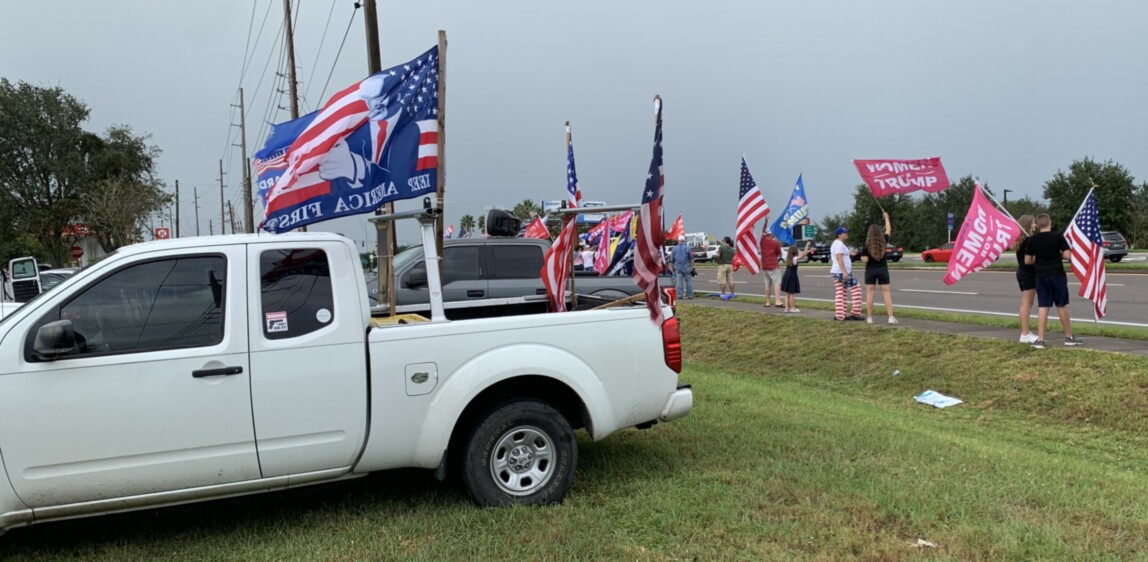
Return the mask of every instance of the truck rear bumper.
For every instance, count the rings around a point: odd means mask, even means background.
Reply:
[[[674,393],[668,399],[658,419],[663,422],[671,421],[686,416],[692,408],[693,402],[692,390],[690,385],[680,385]]]

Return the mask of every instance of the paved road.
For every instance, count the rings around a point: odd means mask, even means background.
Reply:
[[[942,280],[945,274],[944,270],[895,269],[891,271],[894,306],[898,307],[917,308],[956,312],[965,312],[989,315],[1016,316],[1019,304],[1018,291],[1013,271],[983,271],[970,275],[952,286],[946,286]],[[1108,314],[1100,323],[1141,327],[1148,327],[1148,275],[1108,273]],[[803,292],[799,297],[814,300],[831,301],[833,297],[833,284],[826,266],[803,265],[799,270]],[[1069,272],[1070,314],[1074,321],[1093,322],[1092,303],[1075,295],[1080,286]],[[761,274],[752,278],[744,269],[734,274],[737,292],[749,295],[761,295],[764,290]],[[708,267],[699,269],[699,274],[695,281],[695,290],[717,291],[716,270]],[[882,314],[876,310],[881,302],[878,295],[875,305],[875,313]],[[855,271],[860,274],[864,267],[857,267]]]

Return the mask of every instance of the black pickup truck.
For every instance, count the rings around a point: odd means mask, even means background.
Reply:
[[[545,290],[540,275],[544,254],[550,245],[550,241],[530,238],[470,238],[445,240],[442,260],[443,296],[448,317],[459,318],[465,315],[464,309],[471,307],[504,305],[527,298],[528,303],[546,306]],[[422,245],[417,245],[400,252],[394,259],[396,286],[396,308],[398,312],[417,312],[430,307]],[[641,292],[630,276],[599,276],[595,273],[579,271],[575,273],[575,289],[578,294],[610,299],[622,298]],[[387,303],[378,303],[378,274],[367,274],[367,283],[372,305],[379,308]],[[662,284],[670,286],[669,277]]]

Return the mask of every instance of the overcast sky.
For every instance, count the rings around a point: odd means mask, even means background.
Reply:
[[[378,1],[384,68],[416,57],[436,42],[436,29],[447,30],[447,214],[449,223],[489,205],[510,207],[523,199],[562,199],[565,187],[564,121],[572,120],[579,178],[585,197],[615,204],[638,202],[653,145],[652,97],[663,96],[667,224],[682,211],[687,230],[732,236],[737,202],[739,157],[744,154],[770,206],[783,208],[800,173],[816,220],[851,206],[851,188],[861,182],[850,159],[941,157],[951,178],[977,174],[993,188],[1039,199],[1043,183],[1084,155],[1123,163],[1139,181],[1148,180],[1148,2],[1107,0],[817,1],[584,1]],[[5,1],[0,20],[0,77],[62,88],[91,106],[90,131],[125,123],[163,149],[158,171],[170,189],[180,179],[183,235],[195,232],[192,186],[199,188],[201,232],[219,212],[218,159],[225,159],[225,199],[241,203],[238,137],[237,89],[244,86],[248,104],[248,151],[261,146],[267,123],[289,119],[281,81],[283,0],[202,0],[191,2],[57,0],[53,2]],[[321,92],[330,74],[327,94],[363,78],[367,70],[363,16],[350,0],[292,0],[298,16],[295,44],[304,112],[322,104]],[[317,227],[364,238],[366,219],[337,220]]]

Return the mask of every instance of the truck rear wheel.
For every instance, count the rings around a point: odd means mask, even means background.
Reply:
[[[548,404],[533,399],[519,399],[500,404],[479,419],[477,425],[465,443],[461,474],[464,485],[470,495],[481,505],[489,507],[513,505],[548,505],[561,502],[573,478],[577,457],[577,448],[572,428],[562,414]]]

